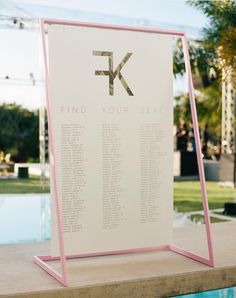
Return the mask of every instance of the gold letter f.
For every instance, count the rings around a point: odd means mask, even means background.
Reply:
[[[123,86],[128,94],[128,95],[133,96],[133,94],[131,90],[125,80],[120,71],[128,60],[132,54],[133,53],[127,53],[125,56],[114,71],[113,70],[113,52],[105,51],[93,51],[93,55],[98,56],[108,56],[109,58],[109,70],[95,70],[95,75],[104,75],[109,76],[109,93],[110,95],[114,95],[114,79],[115,79],[117,75]]]

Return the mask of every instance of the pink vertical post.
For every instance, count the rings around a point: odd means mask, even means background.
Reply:
[[[204,216],[207,238],[209,256],[209,260],[212,266],[214,266],[214,257],[213,252],[212,235],[210,217],[206,187],[205,179],[205,175],[204,171],[202,153],[200,139],[198,122],[196,108],[193,83],[191,69],[190,59],[189,55],[188,42],[185,33],[182,38],[184,57],[186,71],[188,82],[189,94],[191,110],[193,125],[195,141],[198,166],[199,175],[201,188],[202,198],[204,212]]]
[[[49,141],[50,151],[50,160],[51,171],[53,175],[53,183],[54,193],[57,211],[58,234],[59,243],[60,257],[61,266],[62,272],[61,276],[62,278],[62,284],[67,285],[68,276],[66,264],[66,259],[64,243],[63,227],[62,220],[62,212],[61,203],[59,199],[57,181],[57,175],[55,157],[55,151],[53,131],[51,117],[51,107],[48,81],[49,83],[49,71],[48,64],[47,53],[44,28],[44,20],[41,20],[40,25],[42,40],[45,71],[45,78],[46,98],[48,118]]]

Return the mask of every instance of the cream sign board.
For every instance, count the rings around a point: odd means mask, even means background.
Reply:
[[[172,185],[173,126],[172,61],[172,37],[163,35],[105,29],[55,25],[50,25],[48,36],[49,84],[51,123],[54,135],[54,156],[57,178],[58,196],[61,203],[66,255],[113,251],[170,244],[172,237]],[[59,255],[56,209],[53,200],[52,209],[52,255]]]
[[[52,211],[51,226],[51,255],[34,256],[34,262],[66,287],[69,283],[66,258],[73,258],[161,250],[177,253],[209,266],[215,266],[211,228],[200,140],[187,38],[185,32],[163,29],[119,26],[79,22],[42,19],[40,23],[45,71],[45,86],[47,102],[50,154]],[[208,254],[207,258],[198,254],[177,246],[172,241],[172,212],[173,208],[172,145],[172,98],[172,37],[181,38],[188,85],[190,103],[203,205]],[[50,266],[50,261],[60,260],[61,272]]]

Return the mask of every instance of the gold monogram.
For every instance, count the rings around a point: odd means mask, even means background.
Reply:
[[[109,76],[109,93],[110,95],[114,95],[114,80],[117,76],[119,78],[128,95],[133,96],[133,94],[131,90],[125,80],[121,73],[121,70],[128,60],[132,54],[133,53],[127,53],[125,56],[116,68],[114,72],[113,69],[113,52],[105,51],[93,51],[93,55],[98,56],[108,56],[109,58],[109,70],[95,70],[95,75],[102,75]]]

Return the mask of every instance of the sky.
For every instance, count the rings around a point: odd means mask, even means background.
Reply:
[[[32,4],[43,5],[54,8],[75,9],[81,10],[83,11],[127,17],[153,20],[166,23],[179,24],[197,27],[202,27],[206,22],[206,18],[202,13],[186,4],[186,0],[117,0],[115,1],[107,0],[40,0],[12,0],[11,2],[17,5],[24,4]]]
[[[101,22],[128,23],[133,19],[145,20],[144,24],[164,24],[189,30],[190,35],[200,31],[202,27],[206,24],[206,17],[192,7],[186,5],[184,0],[118,0],[114,1],[108,0],[24,0],[0,0],[0,16],[5,15],[18,15],[22,14],[27,16],[39,18],[39,17],[71,19],[84,18],[83,20]],[[25,30],[0,29],[0,38],[1,42],[0,53],[0,102],[17,102],[32,110],[38,108],[44,98],[43,88],[36,83],[35,87],[29,77],[32,72],[37,82],[42,81],[42,60],[40,56],[41,49],[39,33]],[[187,84],[185,79],[181,79],[174,82],[174,89],[175,93],[187,90]],[[12,80],[3,79],[8,75]]]
[[[39,35],[33,32],[0,29],[0,38],[1,42],[0,53],[0,91],[0,102],[15,102],[24,106],[32,110],[39,107],[43,96],[42,86],[35,86],[31,83],[29,74],[33,73],[37,80],[42,81],[42,76],[39,51],[40,46]],[[4,80],[5,76],[9,76],[11,80]]]

